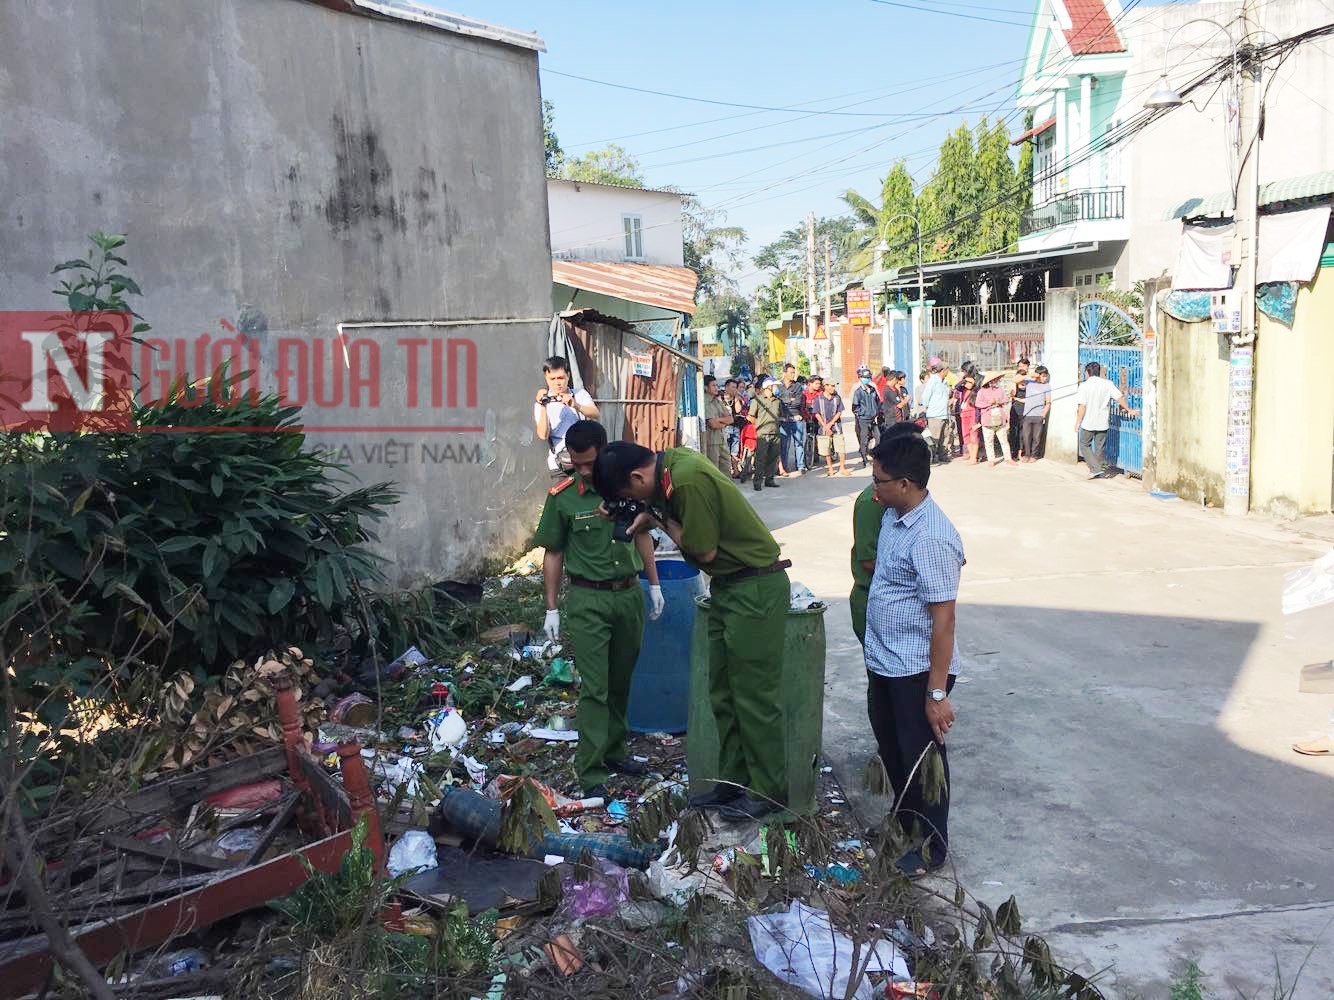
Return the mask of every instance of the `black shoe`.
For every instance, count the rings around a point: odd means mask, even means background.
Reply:
[[[781,485],[771,480],[767,480],[764,482],[764,486],[770,488],[779,488]]]
[[[762,819],[785,811],[785,806],[765,799],[757,799],[747,794],[733,804],[724,806],[719,811],[720,818],[730,822],[742,822]]]
[[[605,801],[609,800],[611,796],[606,785],[602,783],[598,783],[588,788],[582,790],[582,798],[601,798]]]
[[[740,787],[725,783],[717,783],[712,791],[697,796],[691,797],[688,801],[689,808],[698,809],[710,809],[723,807],[742,797],[743,791]]]
[[[756,482],[753,486],[753,490],[757,492],[761,491],[762,487],[760,483]]]
[[[608,759],[604,762],[606,767],[612,772],[630,776],[643,776],[649,774],[649,768],[645,765],[630,758]]]

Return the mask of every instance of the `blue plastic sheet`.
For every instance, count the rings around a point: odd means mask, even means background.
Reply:
[[[1298,287],[1296,282],[1280,281],[1257,285],[1257,307],[1264,313],[1289,328],[1293,325]]]
[[[1175,318],[1187,322],[1195,322],[1211,318],[1211,294],[1206,292],[1171,291],[1163,303],[1163,310]]]

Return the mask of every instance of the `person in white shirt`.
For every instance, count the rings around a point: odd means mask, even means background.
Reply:
[[[1113,404],[1129,417],[1138,416],[1139,411],[1125,406],[1120,389],[1112,382],[1102,377],[1099,362],[1089,362],[1085,368],[1086,378],[1079,388],[1077,396],[1077,418],[1076,425],[1079,452],[1090,469],[1089,480],[1106,478],[1107,472],[1104,460],[1105,441],[1110,422],[1110,411]]]
[[[580,419],[598,420],[599,410],[586,390],[569,391],[570,375],[569,362],[561,356],[551,356],[544,362],[543,369],[546,386],[537,392],[533,413],[538,438],[548,443],[548,467],[555,472],[560,468],[559,453],[564,449],[566,432]]]

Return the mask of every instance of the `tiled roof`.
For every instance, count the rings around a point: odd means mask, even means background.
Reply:
[[[657,306],[692,316],[696,307],[694,299],[698,277],[692,269],[677,266],[611,262],[598,262],[555,259],[552,263],[552,279],[557,283],[638,303]]]
[[[1072,27],[1063,32],[1073,55],[1085,55],[1121,52],[1127,50],[1116,32],[1115,26],[1102,0],[1064,0],[1064,5],[1070,17]]]

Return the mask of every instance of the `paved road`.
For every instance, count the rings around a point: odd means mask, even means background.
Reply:
[[[1334,655],[1334,606],[1284,618],[1279,608],[1282,575],[1329,550],[1334,518],[1314,519],[1285,528],[1256,517],[1235,521],[1180,501],[1154,501],[1132,481],[1088,482],[1071,466],[968,467],[958,461],[936,472],[931,492],[960,529],[968,553],[958,622],[964,669],[955,699],[960,713],[951,744],[955,774],[952,858],[967,889],[993,906],[1015,893],[1028,928],[1047,933],[1056,953],[1088,972],[1107,969],[1100,981],[1113,997],[1167,997],[1169,980],[1191,959],[1199,962],[1218,996],[1271,996],[1275,962],[1289,981],[1313,947],[1295,997],[1329,998],[1334,989],[1334,760],[1298,757],[1288,748],[1293,739],[1324,731],[1334,697],[1297,694],[1299,667]],[[873,747],[865,717],[863,666],[847,612],[851,501],[869,478],[859,470],[851,480],[805,476],[751,497],[795,565],[791,575],[829,602],[825,753],[869,820],[883,815],[887,802],[859,794],[861,770]]]

